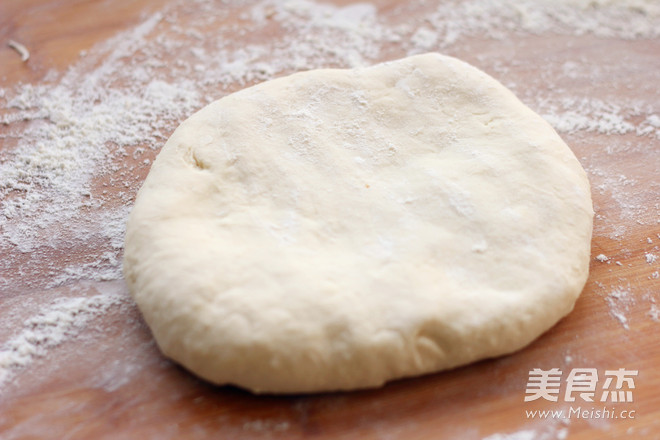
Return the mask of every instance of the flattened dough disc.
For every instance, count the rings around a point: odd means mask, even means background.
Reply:
[[[552,128],[494,79],[462,61],[435,53],[352,70],[325,69],[300,73],[247,88],[212,103],[182,123],[162,149],[138,195],[127,226],[124,268],[127,284],[163,352],[199,376],[217,384],[233,384],[259,392],[308,392],[376,387],[392,379],[434,372],[521,349],[571,311],[587,279],[593,214],[588,181],[577,159]]]

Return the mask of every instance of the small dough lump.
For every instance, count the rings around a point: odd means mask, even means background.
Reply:
[[[161,151],[139,193],[127,225],[124,271],[128,287],[163,353],[201,377],[216,384],[232,384],[260,393],[298,393],[378,387],[389,380],[435,372],[521,349],[571,311],[587,279],[593,214],[589,183],[576,157],[550,126],[493,78],[460,60],[437,54],[425,54],[364,68],[312,70],[259,84],[225,97],[205,107],[180,125]]]

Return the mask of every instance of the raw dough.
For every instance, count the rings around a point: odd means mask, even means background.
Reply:
[[[434,53],[353,70],[326,69],[300,73],[254,86],[213,102],[181,124],[163,148],[138,196],[127,227],[124,268],[127,284],[164,354],[212,383],[233,384],[259,392],[306,392],[376,387],[391,379],[433,372],[508,353],[525,346],[571,311],[587,278],[593,214],[588,181],[578,161],[554,130],[497,81],[463,61]]]

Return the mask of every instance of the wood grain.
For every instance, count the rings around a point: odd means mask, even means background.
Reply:
[[[660,344],[657,336],[660,323],[650,315],[653,306],[660,298],[656,264],[647,263],[645,255],[656,251],[660,238],[658,183],[660,140],[631,133],[610,135],[585,131],[562,135],[590,173],[597,216],[591,255],[607,254],[609,262],[592,261],[589,280],[573,312],[526,349],[508,356],[425,377],[397,381],[377,390],[302,396],[256,396],[236,388],[210,386],[162,357],[134,306],[116,308],[99,318],[103,323],[88,335],[68,341],[22,372],[0,398],[0,438],[132,439],[137,438],[268,438],[295,439],[310,438],[481,439],[490,435],[534,431],[537,438],[557,438],[565,427],[569,439],[660,438]],[[163,6],[155,0],[99,2],[88,0],[6,0],[0,3],[0,85],[4,88],[42,80],[50,69],[61,72],[78,60],[80,52],[139,22],[144,15]],[[657,92],[660,42],[609,40],[587,37],[545,36],[530,36],[509,42],[472,38],[452,53],[478,65],[482,56],[499,56],[503,60],[525,59],[524,68],[517,69],[512,61],[507,72],[518,85],[539,78],[551,57],[597,59],[610,64],[630,56],[649,68],[630,72],[629,84],[639,86],[608,91],[627,98]],[[570,409],[569,402],[524,401],[529,370],[559,368],[567,374],[574,367],[597,368],[599,373],[622,368],[640,371],[635,381],[634,402],[607,405],[635,411],[636,418],[603,420],[573,419],[567,422],[527,418],[526,410]],[[49,275],[39,268],[28,283],[11,286],[0,293],[0,312],[5,325],[0,330],[0,344],[12,334],[12,326],[54,297],[95,294],[109,289],[126,294],[124,282],[79,282],[48,290],[38,283]],[[628,219],[622,212],[624,194],[615,194],[606,178],[623,174],[639,183],[636,203],[647,206]],[[581,95],[598,95],[610,81],[605,75],[600,83],[568,78],[560,85]],[[4,42],[11,38],[29,47],[31,59],[25,64]],[[607,294],[619,288],[629,292],[629,301],[620,305]],[[617,145],[644,145],[613,154],[605,152],[615,136]],[[92,241],[86,247],[73,249],[73,258],[96,251]],[[0,158],[14,147],[12,141],[0,138]],[[382,11],[394,10],[396,1],[375,2]],[[16,251],[11,257],[18,264],[29,264],[29,258]],[[615,310],[624,310],[627,328],[612,315]],[[147,171],[136,170],[135,190]],[[616,238],[612,231],[619,225],[626,233]],[[98,176],[97,189],[108,176]],[[156,151],[148,151],[146,157],[153,159]],[[488,72],[501,79],[501,72]],[[622,84],[612,77],[611,84]]]

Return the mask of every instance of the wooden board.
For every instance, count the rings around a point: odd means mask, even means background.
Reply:
[[[41,327],[29,321],[63,300],[110,295],[121,299],[87,314],[89,322],[68,322],[60,341],[50,341],[41,354],[31,356],[0,390],[0,439],[77,438],[281,438],[486,439],[573,439],[660,438],[660,343],[658,339],[660,296],[658,273],[660,266],[660,141],[652,121],[660,115],[658,88],[660,81],[660,40],[601,37],[573,33],[501,31],[499,35],[466,31],[456,42],[431,46],[477,65],[512,88],[531,108],[549,115],[590,175],[596,212],[590,278],[573,312],[526,349],[508,356],[425,377],[397,381],[377,390],[302,396],[256,396],[235,388],[210,386],[163,358],[127,294],[122,279],[100,281],[94,269],[54,282],[71,265],[85,266],[91,257],[114,249],[98,236],[53,245],[43,232],[44,245],[25,252],[2,236],[0,284],[0,354],[11,349],[12,342]],[[280,24],[255,25],[249,15],[254,3],[164,3],[154,0],[99,2],[88,0],[6,0],[0,3],[0,55],[1,117],[17,113],[8,99],[26,83],[56,85],[72,68],[81,80],[117,52],[103,43],[121,31],[129,31],[160,12],[159,31],[146,32],[144,41],[154,41],[158,35],[176,34],[179,42],[198,41],[194,47],[171,46],[171,52],[156,52],[164,70],[186,63],[211,64],[214,53],[210,35],[225,29],[231,50],[272,39],[289,45],[283,34],[301,32],[301,23],[288,30]],[[161,141],[124,147],[127,154],[114,154],[120,147],[110,144],[111,166],[92,178],[90,198],[102,199],[104,209],[129,205],[146,173],[163,140],[185,116],[180,115],[153,129],[162,133]],[[565,401],[566,378],[573,368],[597,369],[601,388],[606,370],[637,370],[632,403]],[[423,27],[434,5],[381,0],[373,3],[384,22]],[[559,400],[524,402],[529,370],[560,368],[563,373]],[[0,164],[10,159],[35,121],[12,120],[0,126]],[[573,417],[566,419],[529,417],[528,410],[563,410],[565,415],[576,408],[610,410],[619,418]],[[261,79],[257,77],[225,81],[224,86],[195,84],[213,99]],[[154,60],[154,52],[137,49],[113,61],[115,72]],[[411,49],[398,40],[385,44],[373,61],[404,56]],[[28,47],[32,57],[25,63],[6,43],[10,38]],[[317,64],[341,65],[341,58],[329,56],[326,46]],[[72,221],[75,228],[96,211],[93,206]],[[264,20],[279,20],[277,8],[265,9]],[[203,48],[206,57],[194,61],[191,48]],[[99,86],[130,89],[122,76],[117,84]],[[180,31],[188,27],[206,32],[200,36]],[[21,196],[12,191],[1,201],[8,202]],[[260,61],[280,65],[263,53]],[[277,76],[296,70],[288,64]],[[324,31],[312,25],[310,33]],[[308,58],[302,66],[316,63]],[[308,41],[302,33],[297,41]],[[551,101],[557,95],[567,99]]]

